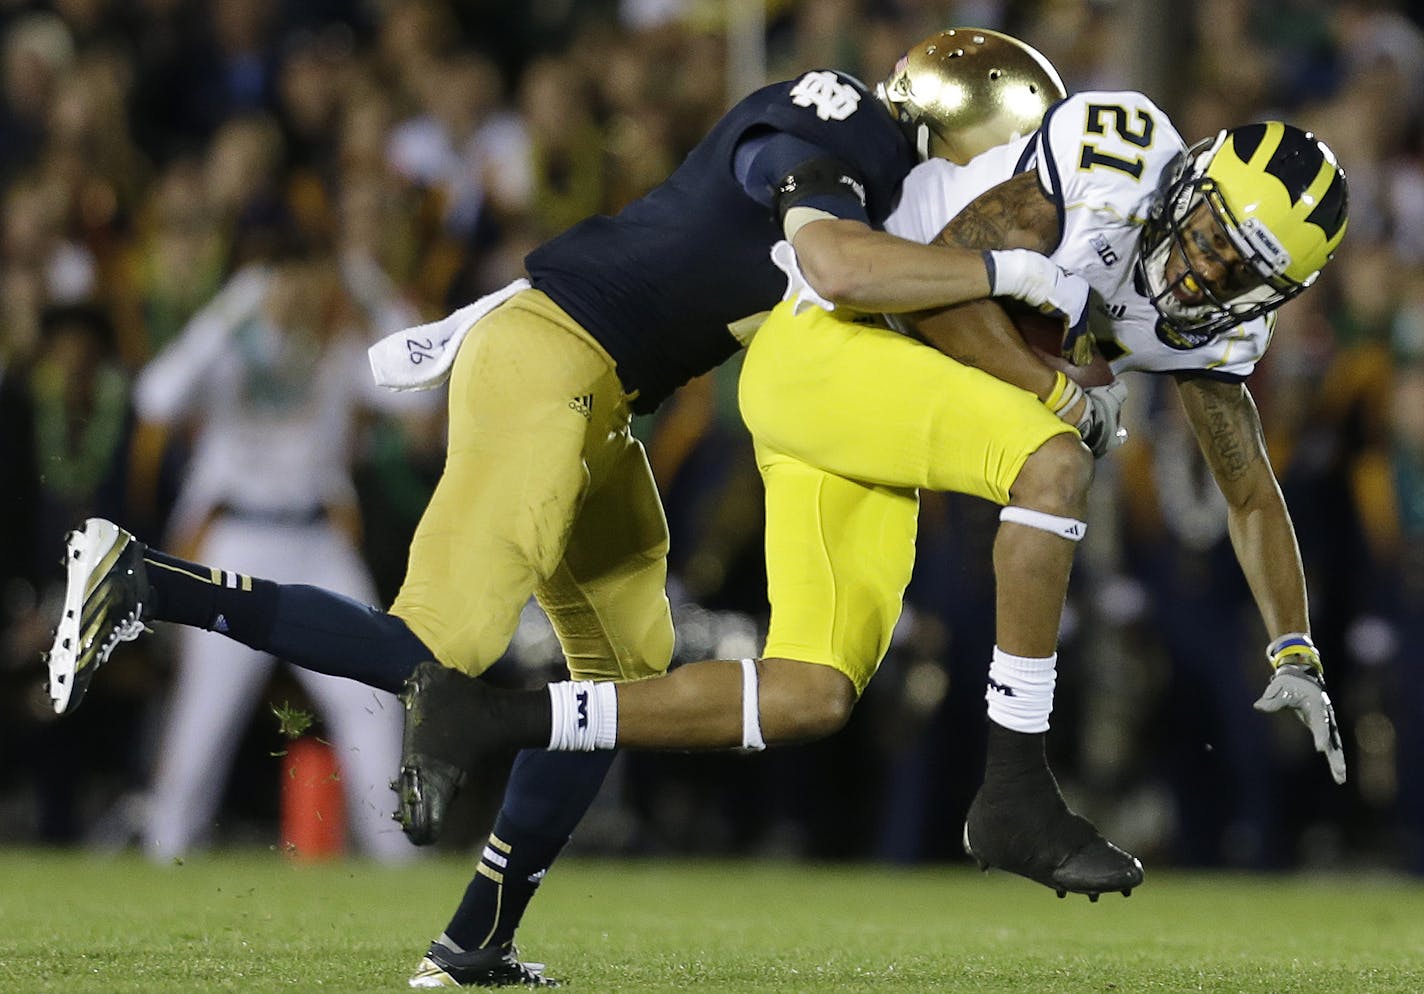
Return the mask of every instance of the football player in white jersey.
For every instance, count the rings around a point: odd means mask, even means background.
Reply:
[[[1093,348],[1110,362],[1114,375],[1131,370],[1173,375],[1210,470],[1228,502],[1230,536],[1271,638],[1265,653],[1274,673],[1256,707],[1264,712],[1290,708],[1305,722],[1337,783],[1347,776],[1338,728],[1309,626],[1304,575],[1290,517],[1267,456],[1260,421],[1245,382],[1269,346],[1278,307],[1313,283],[1344,236],[1348,207],[1345,177],[1329,148],[1305,131],[1277,121],[1228,129],[1187,149],[1165,114],[1143,95],[1130,92],[1087,92],[1070,97],[1051,110],[1034,136],[990,150],[961,168],[935,162],[914,169],[886,229],[914,240],[980,244],[986,232],[1015,232],[1014,245],[1039,249],[1091,284],[1088,339],[1063,342],[1064,355],[1085,359]],[[1023,815],[1011,805],[996,813],[980,793],[966,825],[965,846],[982,862],[1010,867],[1017,856],[1002,843]],[[918,330],[932,341],[948,335],[974,304],[919,321]],[[991,720],[1014,684],[995,680],[992,670],[988,695]],[[1033,218],[1051,214],[1059,218],[1056,238],[1035,240]],[[1012,203],[1013,210],[991,219],[978,197]]]
[[[772,625],[763,659],[809,663],[826,673],[824,698],[792,704],[769,696],[757,662],[706,662],[602,693],[593,684],[552,684],[547,692],[497,692],[471,680],[447,685],[449,706],[467,716],[467,769],[478,769],[487,748],[542,744],[554,749],[762,747],[838,726],[880,661],[913,562],[914,488],[928,485],[977,494],[1007,505],[994,551],[999,592],[995,655],[989,669],[989,750],[985,782],[965,821],[965,846],[981,864],[998,866],[1064,891],[1129,890],[1142,880],[1140,865],[1066,809],[1043,754],[1053,697],[1056,633],[1087,480],[1064,473],[1056,512],[1018,499],[1028,457],[1059,444],[1045,408],[1024,406],[1025,393],[1002,379],[1039,393],[1020,366],[1022,340],[997,303],[981,302],[915,316],[914,329],[936,352],[855,316],[789,299],[775,310],[750,344],[741,379],[742,412],[753,434],[767,491],[767,543]],[[1230,506],[1230,534],[1272,640],[1265,651],[1273,671],[1258,709],[1291,709],[1306,723],[1338,782],[1346,777],[1339,733],[1309,629],[1304,579],[1293,528],[1266,454],[1259,419],[1244,381],[1269,342],[1274,309],[1312,283],[1343,237],[1347,212],[1345,177],[1327,146],[1297,128],[1275,122],[1232,128],[1188,150],[1165,115],[1140,93],[1086,93],[1059,103],[1035,135],[987,152],[961,167],[932,162],[911,173],[890,228],[901,236],[986,249],[1033,248],[1080,272],[1093,287],[1090,329],[1114,369],[1173,373],[1209,465]],[[1092,340],[1080,335],[1064,342],[1064,353],[1086,359]]]

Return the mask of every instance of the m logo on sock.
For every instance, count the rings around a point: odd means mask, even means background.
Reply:
[[[987,677],[987,683],[990,689],[1006,697],[1016,697],[1014,687],[997,682],[991,677]]]
[[[579,729],[586,729],[589,723],[588,708],[588,691],[579,691],[576,696],[577,704],[577,724]]]

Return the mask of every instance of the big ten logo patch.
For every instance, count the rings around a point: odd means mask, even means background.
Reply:
[[[843,121],[856,111],[862,94],[851,85],[842,81],[831,71],[823,70],[807,73],[797,82],[790,92],[791,100],[799,107],[814,107],[820,120]]]

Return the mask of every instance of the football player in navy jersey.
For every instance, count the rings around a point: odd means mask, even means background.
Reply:
[[[876,89],[829,69],[759,89],[731,109],[665,182],[615,216],[589,218],[528,255],[525,280],[402,338],[385,383],[428,387],[449,378],[449,445],[445,470],[413,539],[405,583],[388,612],[310,586],[282,585],[184,561],[144,545],[113,523],[92,519],[68,538],[68,592],[49,658],[51,697],[60,714],[73,709],[114,646],[159,620],[213,630],[305,667],[397,690],[425,659],[462,674],[479,675],[503,654],[528,596],[535,594],[556,628],[573,677],[600,683],[637,681],[666,671],[674,642],[665,583],[668,530],[643,450],[630,433],[631,414],[650,411],[680,385],[731,357],[782,293],[785,280],[768,253],[778,239],[789,239],[808,294],[865,312],[905,312],[991,296],[1010,296],[1077,322],[1087,288],[1036,252],[971,250],[913,243],[880,232],[902,179],[917,162],[934,155],[963,163],[987,148],[1032,132],[1064,89],[1053,67],[1030,47],[994,31],[943,31],[916,45]],[[412,986],[543,984],[542,969],[517,960],[513,933],[536,887],[596,793],[612,755],[527,752],[519,756],[482,860],[458,911],[411,978]],[[455,783],[430,784],[412,772],[402,783],[404,827],[414,841],[429,842]],[[1016,335],[1002,340],[1009,377],[1049,401],[1056,382]],[[1091,431],[1092,405],[1081,399],[1062,414]]]

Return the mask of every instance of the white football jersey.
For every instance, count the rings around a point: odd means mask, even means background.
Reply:
[[[1253,319],[1197,348],[1187,348],[1158,333],[1159,316],[1151,301],[1134,286],[1133,257],[1147,209],[1165,171],[1186,146],[1167,116],[1141,93],[1123,91],[1078,93],[1050,109],[1038,133],[987,151],[961,167],[935,158],[916,167],[904,182],[899,204],[885,225],[892,234],[928,244],[948,222],[980,194],[1018,173],[1035,167],[1042,187],[1059,208],[1063,233],[1051,258],[1063,268],[1084,278],[1092,287],[1089,326],[1115,374],[1133,370],[1160,372],[1208,370],[1223,377],[1242,379],[1250,374],[1270,343],[1273,315]]]

